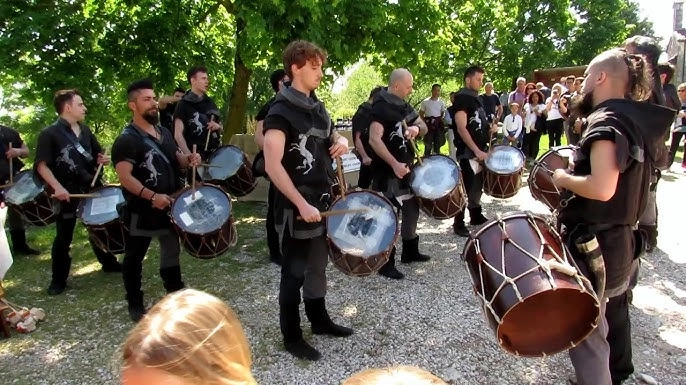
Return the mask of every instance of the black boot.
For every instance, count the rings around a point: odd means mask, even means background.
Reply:
[[[311,323],[312,327],[312,332],[317,335],[324,334],[336,337],[346,337],[353,334],[353,329],[335,324],[330,318],[325,305],[325,298],[319,298],[317,299],[304,299],[305,311],[308,319]]]
[[[133,293],[127,294],[126,297],[128,304],[128,309],[129,315],[132,321],[136,323],[140,321],[144,316],[146,312],[143,299],[143,291],[138,291]]]
[[[401,255],[401,263],[421,262],[425,262],[431,260],[430,256],[423,254],[419,252],[419,236],[417,236],[413,239],[409,240],[403,240],[403,249]]]
[[[14,230],[10,230],[10,235],[12,243],[12,249],[14,254],[19,255],[41,255],[40,251],[33,249],[27,244],[26,240],[26,236],[25,229],[18,229]]]
[[[160,276],[163,280],[163,284],[168,294],[182,289],[186,286],[182,280],[182,279],[180,266],[172,266],[174,267],[161,268],[159,271]]]
[[[300,325],[299,300],[296,302],[287,302],[279,301],[280,310],[279,312],[280,324],[285,350],[294,356],[299,359],[304,359],[312,361],[316,361],[321,358],[321,354],[313,347],[303,339],[302,332]]]
[[[394,245],[389,256],[389,260],[386,264],[382,266],[378,273],[381,275],[392,279],[399,280],[404,278],[404,274],[397,270],[395,266],[395,260],[396,248]]]
[[[487,218],[483,216],[481,206],[477,206],[479,207],[471,208],[469,209],[470,217],[470,225],[474,226],[478,226],[483,224],[487,222],[488,220]]]
[[[462,237],[468,237],[469,235],[469,231],[466,227],[464,221],[464,211],[460,211],[458,214],[454,219],[453,229],[455,234]]]
[[[656,225],[647,225],[639,224],[639,230],[643,232],[646,236],[647,243],[646,246],[646,252],[651,252],[657,248],[657,241],[658,233]]]
[[[52,262],[52,279],[50,284],[47,290],[48,295],[58,295],[64,292],[67,287],[67,279],[69,275],[71,264],[72,259],[69,257],[60,261],[53,257]]]

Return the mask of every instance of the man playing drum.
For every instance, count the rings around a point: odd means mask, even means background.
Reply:
[[[373,102],[375,97],[384,87],[378,86],[371,90],[368,100],[361,104],[358,108],[352,119],[352,132],[354,145],[360,157],[361,164],[359,172],[358,185],[361,189],[369,189],[373,176],[373,168],[372,163],[375,156],[369,144],[369,127],[371,123],[371,114]]]
[[[394,204],[400,206],[402,215],[401,235],[403,242],[401,262],[405,263],[429,261],[430,257],[419,252],[419,238],[416,231],[419,214],[419,205],[410,191],[410,179],[408,175],[415,156],[414,138],[427,133],[427,127],[415,109],[404,100],[413,92],[413,76],[407,69],[399,68],[391,73],[387,90],[382,90],[374,101],[372,109],[372,122],[370,126],[370,144],[378,158],[378,165],[374,168],[373,189],[380,192]],[[405,276],[395,268],[395,247],[393,247],[387,264],[382,267],[378,274],[394,279],[401,279]]]
[[[278,94],[264,122],[266,172],[278,189],[274,201],[276,227],[281,240],[282,264],[279,294],[279,319],[285,349],[297,358],[315,361],[320,358],[320,353],[303,339],[299,310],[302,287],[306,314],[312,326],[312,333],[344,337],[351,335],[354,330],[334,324],[326,309],[325,299],[327,282],[325,273],[329,251],[326,235],[326,228],[320,213],[328,208],[333,177],[332,159],[348,152],[348,141],[333,130],[330,117],[323,104],[316,97],[313,91],[319,86],[323,74],[321,69],[327,57],[323,50],[310,42],[299,40],[290,43],[283,52],[284,69],[292,82],[290,87],[282,89]]]
[[[497,131],[498,127],[495,122],[489,127],[489,122],[478,94],[482,84],[485,70],[477,66],[470,66],[464,73],[465,86],[456,94],[453,106],[455,113],[453,118],[456,131],[455,135],[456,157],[459,161],[468,199],[467,205],[470,215],[470,224],[476,226],[484,223],[488,220],[482,215],[481,198],[483,187],[483,173],[480,168],[475,171],[476,161],[482,162],[486,160],[491,132]],[[464,237],[470,236],[464,222],[464,210],[455,217],[453,228],[455,234]]]
[[[171,228],[168,211],[172,202],[170,195],[182,187],[183,168],[200,164],[201,158],[199,154],[184,155],[179,150],[170,132],[159,125],[159,113],[152,82],[148,78],[132,83],[127,89],[128,107],[133,111],[133,118],[116,139],[112,148],[112,157],[116,171],[124,191],[126,202],[121,214],[129,230],[129,235],[125,243],[125,254],[122,265],[123,279],[130,318],[135,322],[139,321],[146,312],[141,288],[142,272],[142,262],[149,247],[152,237],[157,237],[160,247],[160,276],[168,293],[182,289],[184,285],[179,264],[180,245],[178,236]]]
[[[190,69],[186,75],[191,87],[178,103],[174,115],[174,137],[184,155],[190,155],[192,146],[196,145],[198,151],[203,159],[208,159],[208,155],[220,146],[220,133],[223,128],[220,122],[220,113],[214,101],[206,94],[209,84],[207,69],[201,65]]]
[[[29,156],[29,150],[17,131],[4,125],[0,125],[0,147],[5,156],[0,157],[0,183],[7,185],[10,179],[10,174],[14,175],[22,169],[24,163],[18,158],[25,158]],[[26,237],[26,232],[21,214],[15,209],[11,207],[8,208],[7,219],[12,245],[12,250],[15,255],[40,255],[39,251],[32,248],[27,244]],[[2,196],[0,199],[5,200]],[[13,159],[12,163],[9,159]]]
[[[634,371],[631,362],[631,336],[627,292],[630,276],[636,265],[643,248],[633,232],[640,215],[647,203],[653,164],[664,140],[664,135],[674,118],[674,111],[653,104],[637,102],[647,99],[651,93],[650,76],[645,61],[619,48],[602,53],[592,60],[586,72],[581,92],[582,97],[575,99],[575,109],[580,116],[587,116],[588,126],[581,139],[570,170],[556,169],[552,178],[558,187],[567,190],[567,198],[574,194],[568,205],[560,210],[559,221],[563,227],[563,236],[581,269],[595,284],[597,291],[605,275],[605,289],[601,299],[601,319],[595,331],[577,347],[570,349],[569,354],[575,369],[577,384],[621,384]],[[605,266],[604,271],[587,262],[577,246],[594,236],[597,240]],[[621,351],[621,355],[613,354],[616,349]],[[608,344],[611,339],[616,342]]]
[[[98,165],[109,163],[109,157],[104,155],[101,146],[88,127],[81,123],[85,118],[86,108],[80,95],[77,90],[60,90],[55,94],[54,105],[59,116],[56,122],[42,130],[38,136],[34,168],[41,178],[53,191],[53,196],[61,202],[61,210],[56,221],[56,233],[51,252],[52,264],[52,278],[48,291],[49,296],[61,294],[65,289],[71,265],[71,258],[69,252],[77,219],[75,215],[78,203],[70,199],[70,193],[88,193]],[[92,238],[89,238],[93,250],[104,272],[121,272],[121,266],[114,255],[97,247]]]

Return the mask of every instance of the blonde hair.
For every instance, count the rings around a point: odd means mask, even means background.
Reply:
[[[130,333],[123,345],[123,367],[154,368],[193,384],[220,385],[256,385],[251,373],[252,358],[249,345],[237,316],[224,302],[212,295],[192,289],[186,289],[169,295],[155,305]]]
[[[396,366],[394,367],[370,369],[359,372],[344,381],[341,385],[447,385],[446,382],[429,372],[417,367],[409,366]]]

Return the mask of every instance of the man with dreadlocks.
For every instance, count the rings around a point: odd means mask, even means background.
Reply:
[[[640,103],[651,95],[651,80],[646,64],[641,57],[620,49],[614,49],[603,53],[592,60],[586,72],[580,96],[575,100],[574,107],[579,116],[587,116],[587,128],[575,154],[571,170],[557,169],[553,175],[554,183],[565,191],[570,203],[560,211],[559,218],[564,239],[583,273],[591,279],[600,298],[601,314],[598,326],[587,339],[569,351],[578,384],[609,385],[621,384],[633,371],[631,363],[631,338],[627,291],[631,275],[642,247],[636,239],[633,229],[646,205],[653,165],[663,143],[664,135],[675,115],[673,110],[650,103]],[[576,246],[589,237],[596,237],[606,269],[593,269]]]

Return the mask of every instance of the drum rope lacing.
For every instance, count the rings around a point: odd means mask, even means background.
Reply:
[[[555,189],[554,191],[544,189],[538,186],[536,182],[536,173],[532,173],[529,178],[531,183],[543,193],[546,194],[555,194],[561,195],[561,191],[554,183],[553,185]],[[560,205],[553,210],[553,216],[557,216],[559,212],[559,208],[564,208],[568,206],[569,202],[577,196],[573,192],[569,197],[560,199]],[[555,171],[547,167],[544,162],[537,160],[533,164],[540,167],[549,174],[552,175]],[[549,207],[553,207],[552,203],[547,200],[544,195],[543,198],[546,202]]]
[[[483,258],[481,251],[479,240],[475,238],[475,251],[481,263],[479,265],[479,275],[481,292],[476,292],[476,294],[481,300],[483,305],[492,315],[498,324],[502,324],[503,320],[497,315],[492,304],[506,285],[511,285],[519,301],[523,302],[524,300],[516,284],[517,280],[535,271],[541,267],[544,271],[553,290],[557,290],[557,285],[555,279],[552,274],[553,269],[576,279],[580,287],[580,292],[589,292],[585,283],[590,285],[590,281],[578,273],[577,268],[570,264],[566,249],[562,248],[563,255],[561,257],[545,239],[540,229],[536,226],[534,217],[529,213],[527,213],[527,220],[531,227],[535,229],[541,243],[541,247],[539,250],[539,257],[537,257],[523,248],[509,237],[505,228],[505,222],[498,216],[498,224],[501,230],[507,237],[503,239],[501,247],[501,260],[502,272],[497,269]],[[515,277],[510,278],[505,270],[505,240],[507,240],[516,248],[537,263],[538,265],[526,271]],[[493,295],[490,301],[486,299],[483,271],[481,267],[482,264],[488,267],[495,273],[500,276],[503,280]],[[553,256],[553,260],[547,260],[543,258],[544,252],[546,250]],[[549,229],[556,234],[555,229],[551,228]]]

